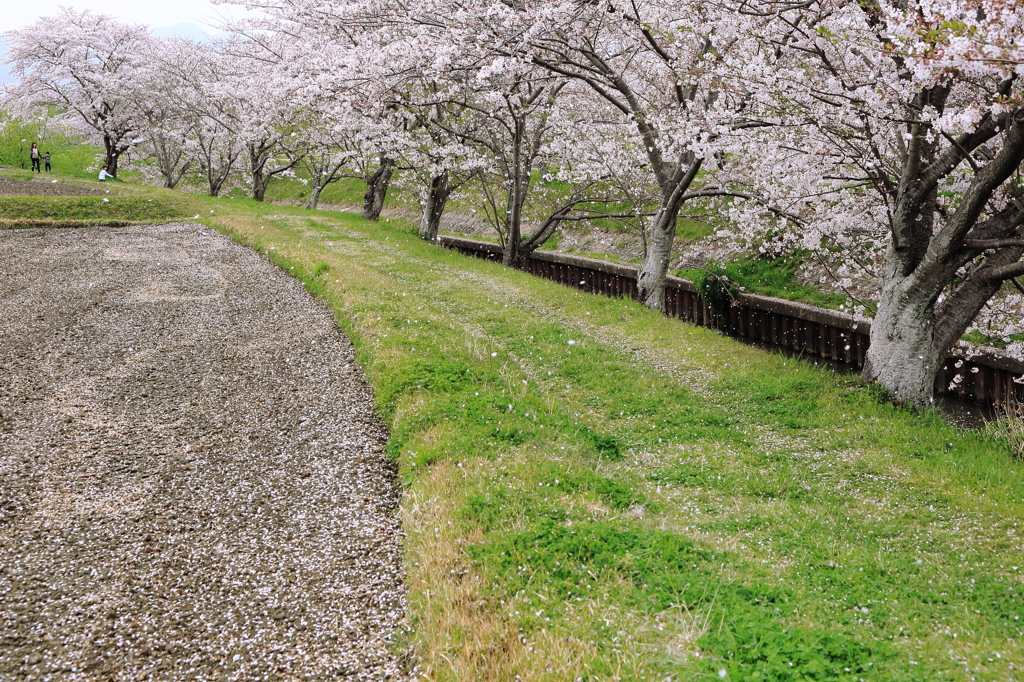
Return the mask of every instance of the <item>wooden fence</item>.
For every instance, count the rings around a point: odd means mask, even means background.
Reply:
[[[742,292],[726,314],[716,315],[702,301],[694,284],[687,280],[669,276],[666,283],[664,314],[698,325],[715,328],[731,335],[775,345],[800,353],[811,354],[856,368],[863,367],[870,340],[871,319],[781,299]],[[936,394],[989,405],[1002,405],[1012,400],[1024,405],[1024,363],[1000,356],[985,355],[969,358],[950,356],[936,374]],[[537,251],[524,269],[537,276],[592,293],[610,296],[636,296],[638,269],[612,263],[565,254]],[[473,256],[501,262],[502,252],[499,244],[442,235],[439,240],[442,245]]]

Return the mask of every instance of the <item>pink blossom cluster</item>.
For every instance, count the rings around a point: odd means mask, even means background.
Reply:
[[[883,384],[888,366],[947,352],[966,332],[981,331],[1010,354],[1024,359],[1022,286],[1024,242],[1024,141],[1024,2],[1020,0],[843,0],[711,2],[707,0],[511,0],[288,0],[223,0],[247,6],[256,18],[227,27],[232,37],[214,45],[153,38],[142,28],[71,10],[12,34],[10,57],[22,79],[7,91],[7,101],[26,108],[58,103],[98,141],[123,154],[133,139],[169,185],[182,177],[201,177],[212,194],[240,175],[258,198],[272,176],[297,172],[316,194],[339,176],[358,177],[368,182],[368,201],[390,182],[420,199],[425,237],[450,196],[482,197],[483,212],[504,241],[509,259],[535,248],[569,220],[616,219],[640,232],[647,248],[640,276],[641,299],[656,308],[670,264],[678,217],[687,205],[712,215],[719,246],[765,257],[800,252],[829,270],[825,284],[850,295],[858,311],[875,313],[880,335],[869,363]],[[906,333],[907,325],[935,329],[922,336]]]

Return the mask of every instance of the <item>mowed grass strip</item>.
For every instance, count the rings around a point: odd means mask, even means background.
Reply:
[[[0,221],[11,225],[38,226],[138,222],[152,222],[172,220],[193,216],[189,211],[191,200],[175,193],[152,190],[129,194],[112,194],[104,196],[0,196]]]
[[[426,244],[400,223],[369,224],[354,216],[214,200],[218,227],[262,252],[328,302],[353,341],[392,433],[390,446],[408,490],[404,506],[413,646],[426,677],[439,680],[720,679],[825,680],[1013,679],[1023,664],[1024,568],[1021,549],[1022,467],[998,438],[950,427],[933,415],[918,416],[884,403],[856,378],[837,376],[662,317],[626,300],[595,297]]]

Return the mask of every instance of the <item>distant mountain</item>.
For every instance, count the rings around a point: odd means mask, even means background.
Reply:
[[[183,38],[189,38],[201,42],[210,42],[229,35],[222,32],[212,34],[195,24],[188,22],[183,22],[170,27],[161,27],[151,30],[151,34],[157,36],[179,36]]]

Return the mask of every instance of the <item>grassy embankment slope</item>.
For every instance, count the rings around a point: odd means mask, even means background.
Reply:
[[[262,252],[322,297],[352,339],[392,436],[390,446],[404,480],[411,640],[426,676],[438,680],[719,679],[806,680],[1015,679],[1024,663],[1024,562],[1021,558],[1024,468],[1000,441],[946,426],[933,416],[916,416],[884,404],[855,378],[839,377],[671,320],[626,301],[595,297],[426,244],[397,222],[372,224],[342,213],[314,213],[244,200],[187,198],[203,220]]]
[[[145,186],[140,184],[145,179],[136,171],[124,171],[118,180],[101,183],[96,180],[97,172],[84,170],[100,163],[101,149],[88,145],[70,145],[52,150],[52,173],[36,173],[22,168],[7,168],[0,172],[0,177],[24,181],[43,182],[40,193],[45,194],[50,182],[56,179],[62,189],[81,187],[103,195],[75,196],[0,196],[0,227],[71,227],[102,224],[120,225],[157,222],[193,216],[202,206],[183,194]]]
[[[155,196],[148,193],[137,195],[112,194],[107,197],[94,196],[72,197],[12,197],[0,196],[0,226],[15,227],[73,227],[87,225],[97,225],[145,223],[159,222],[193,216],[189,211],[192,203],[170,193],[162,193]]]
[[[801,262],[799,258],[765,259],[745,257],[733,262],[722,264],[710,264],[709,269],[719,275],[724,275],[744,291],[762,294],[834,309],[851,304],[844,296],[823,292],[816,288],[800,284],[796,274]],[[359,180],[346,178],[325,188],[321,198],[323,206],[360,206],[365,185]],[[267,196],[268,201],[299,205],[308,200],[310,188],[298,179],[288,178],[274,178],[268,187]],[[698,241],[713,234],[718,226],[683,216],[678,219],[677,238],[679,244]],[[446,211],[465,215],[473,211],[481,217],[484,212],[483,198],[473,191],[467,191],[451,201]],[[407,193],[391,191],[388,196],[387,207],[408,214],[418,211],[415,199]],[[577,251],[569,246],[564,252],[636,266],[640,266],[639,254],[627,260],[609,252]],[[630,230],[622,222],[605,219],[591,220],[592,229],[601,231],[609,237]],[[705,275],[705,270],[678,270],[674,274],[696,281]],[[546,250],[558,250],[560,234],[556,234],[540,248]],[[591,205],[595,212],[604,209],[628,211],[627,205],[607,207]],[[474,238],[497,241],[494,237],[474,236]]]
[[[216,224],[295,275],[333,307],[356,346],[392,435],[391,448],[408,489],[404,505],[413,639],[427,675],[436,679],[686,679],[716,678],[723,669],[730,679],[1007,679],[1023,664],[1024,570],[1021,552],[1024,470],[1002,443],[884,405],[856,379],[836,376],[661,317],[628,301],[590,296],[425,244],[397,223],[373,225],[346,214],[313,214],[237,201],[217,203]]]

